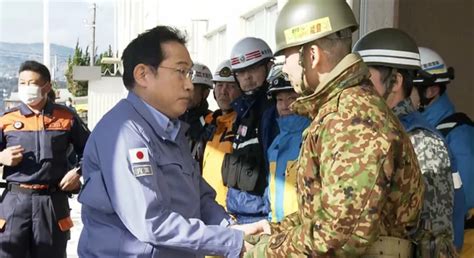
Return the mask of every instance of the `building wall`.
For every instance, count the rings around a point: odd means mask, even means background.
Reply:
[[[412,35],[419,45],[431,48],[438,52],[443,58],[447,65],[454,67],[456,79],[448,86],[448,94],[457,107],[458,111],[466,112],[472,118],[474,118],[474,73],[473,75],[474,63],[474,1],[470,0],[399,0],[399,28],[404,30]]]
[[[93,80],[89,81],[88,94],[88,127],[91,131],[102,117],[122,98],[126,97],[127,91],[123,84],[121,77],[103,77],[99,80]]]

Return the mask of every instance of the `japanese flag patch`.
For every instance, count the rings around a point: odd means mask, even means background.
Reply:
[[[135,148],[129,150],[129,154],[130,162],[133,164],[138,163],[149,162],[148,148]]]
[[[130,163],[131,163],[134,176],[137,177],[153,175],[151,164],[149,162],[148,148],[136,148],[134,149],[130,149],[129,152]]]

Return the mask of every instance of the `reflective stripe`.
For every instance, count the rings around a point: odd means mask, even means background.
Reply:
[[[460,176],[459,172],[454,172],[456,173],[452,173],[454,188],[455,189],[460,189],[462,186],[462,180]]]
[[[420,60],[420,55],[416,53],[412,52],[395,50],[379,49],[374,49],[370,50],[362,50],[357,52],[363,57],[368,56],[378,56],[397,57],[403,57],[411,59]],[[418,65],[420,65],[420,62],[418,62]]]
[[[253,138],[252,138],[246,141],[239,144],[234,143],[233,145],[234,149],[241,149],[249,145],[254,144],[258,144],[259,142],[257,137]]]
[[[406,65],[419,66],[419,60],[410,59],[404,58],[388,57],[372,56],[365,56],[367,57],[363,57],[363,61],[367,63],[378,62],[387,63],[391,63],[391,64],[395,63],[403,65]]]
[[[454,122],[449,122],[451,123],[446,123],[440,124],[437,126],[436,127],[437,131],[438,130],[449,128],[452,128],[458,123]]]

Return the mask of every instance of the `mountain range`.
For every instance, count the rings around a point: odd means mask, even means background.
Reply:
[[[18,70],[21,63],[27,60],[35,60],[41,62],[43,61],[43,43],[33,43],[29,44],[21,43],[14,43],[0,42],[0,78],[5,78],[9,79],[18,77]],[[73,48],[55,44],[50,44],[51,66],[50,72],[51,71],[55,78],[51,78],[60,81],[65,81],[64,73],[67,67],[67,59],[75,53]],[[56,67],[55,64],[55,58],[56,60]],[[53,70],[55,66],[55,72]]]

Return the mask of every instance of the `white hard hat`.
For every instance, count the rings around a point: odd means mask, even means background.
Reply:
[[[206,65],[199,63],[194,63],[193,68],[195,70],[195,74],[192,80],[193,85],[194,84],[203,84],[207,86],[212,89],[213,88],[212,75],[211,71],[210,70]]]
[[[231,52],[231,66],[233,71],[245,68],[257,63],[262,60],[274,57],[272,51],[266,42],[261,39],[252,37],[247,37],[236,43]]]
[[[218,65],[216,70],[213,76],[213,79],[211,79],[215,82],[235,82],[235,78],[232,72],[231,68],[231,64],[230,60],[225,60]]]
[[[424,47],[419,47],[420,57],[421,63],[421,67],[424,72],[426,72],[424,77],[422,73],[413,80],[414,84],[419,84],[430,79],[432,83],[446,83],[450,82],[450,80],[454,79],[454,69],[447,67],[444,61],[440,55],[431,49]],[[431,76],[425,76],[430,74]],[[428,77],[433,77],[429,79]]]

